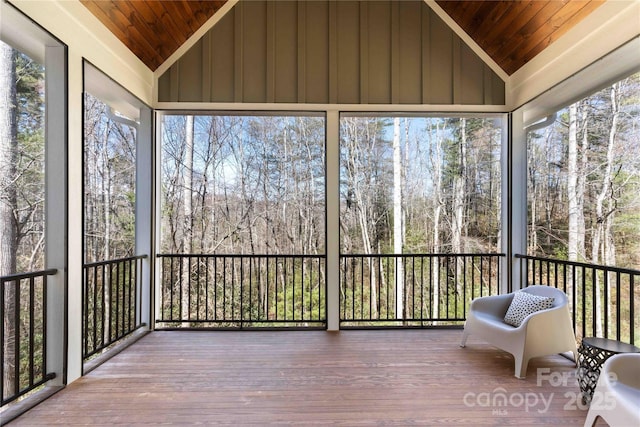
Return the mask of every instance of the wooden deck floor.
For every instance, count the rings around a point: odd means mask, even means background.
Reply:
[[[461,330],[387,330],[383,331],[342,331],[338,333],[320,331],[278,332],[153,332],[101,366],[9,424],[13,426],[57,425],[290,425],[518,425],[549,425],[582,426],[587,412],[581,408],[573,363],[559,355],[532,360],[525,380],[515,379],[512,357],[471,337],[465,350],[458,346]],[[501,395],[507,400],[501,406]]]

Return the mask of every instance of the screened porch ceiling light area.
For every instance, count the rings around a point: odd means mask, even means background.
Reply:
[[[604,0],[575,0],[569,1],[547,0],[524,1],[436,0],[425,0],[432,8],[439,7],[455,21],[457,25],[477,43],[507,75],[511,75],[605,2]],[[103,24],[153,71],[161,65],[226,4],[225,0],[80,0]],[[344,4],[351,3],[358,5],[359,1],[339,1]],[[424,0],[403,0],[397,3],[418,1]]]
[[[140,122],[140,109],[146,106],[141,101],[103,73],[90,63],[86,61],[84,63],[84,90],[99,99],[106,104],[118,115],[135,122]]]

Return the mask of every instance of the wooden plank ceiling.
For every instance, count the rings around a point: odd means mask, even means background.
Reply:
[[[511,75],[564,34],[604,2],[604,0],[539,0],[467,1],[435,0],[445,11],[507,74]]]
[[[166,60],[218,10],[225,4],[227,0],[79,0],[94,15],[145,64],[152,70],[156,69]]]
[[[601,5],[606,0],[504,0],[500,1],[484,0],[435,0],[451,17],[507,74],[511,75]],[[174,53],[180,46],[224,4],[227,0],[80,0],[100,21],[152,70],[156,69]]]

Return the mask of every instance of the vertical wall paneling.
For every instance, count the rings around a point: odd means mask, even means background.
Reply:
[[[368,30],[369,26],[368,21],[368,3],[364,2],[359,2],[360,32],[360,103],[365,104],[369,103],[368,91],[369,81],[369,43]]]
[[[266,47],[265,70],[266,74],[265,79],[266,86],[265,91],[266,94],[265,101],[269,103],[275,102],[275,87],[276,83],[275,78],[276,51],[275,30],[276,25],[275,20],[275,2],[266,2],[266,22],[265,35]]]
[[[452,46],[452,60],[453,58],[452,67],[453,74],[452,79],[453,79],[451,87],[452,91],[453,104],[462,104],[462,94],[463,90],[462,85],[462,72],[461,67],[462,63],[461,58],[461,42],[459,38],[451,38]]]
[[[431,17],[430,9],[422,8],[421,14],[421,37],[422,41],[421,50],[421,71],[422,93],[421,103],[426,104],[430,104],[431,60],[431,34],[430,15]]]
[[[175,67],[170,68],[170,74],[169,78],[170,84],[170,94],[171,100],[175,101],[179,101],[179,91],[180,75],[179,71],[180,67],[179,60]]]
[[[360,33],[360,4],[356,1],[345,1],[336,3],[337,11],[337,73],[338,77],[337,88],[338,103],[351,104],[357,104],[361,102],[360,93],[361,93],[360,80],[360,54],[361,50]]]
[[[368,88],[368,97],[369,103],[376,104],[381,104],[390,103],[391,95],[391,2],[375,1],[373,2],[368,2],[369,15],[368,22],[368,34],[369,38],[368,49],[369,53],[368,72],[368,77],[369,81]]]
[[[234,102],[243,102],[243,79],[244,75],[243,60],[243,48],[244,44],[243,37],[244,22],[243,19],[245,2],[239,2],[234,9],[234,76],[235,74],[234,83]]]
[[[489,67],[484,63],[482,67],[483,69],[483,104],[489,105],[492,104],[493,94],[493,83]]]
[[[329,46],[328,42],[329,38],[329,29],[328,25],[329,9],[328,2],[324,1],[311,1],[306,3],[306,90],[306,102],[311,103],[327,103],[329,91],[329,67],[328,63],[329,57]]]
[[[399,76],[398,82],[399,98],[399,103],[408,104],[420,104],[422,101],[422,74],[423,46],[428,46],[428,44],[423,44],[422,31],[422,21],[421,4],[417,2],[407,1],[399,2],[399,15],[398,20],[399,36],[398,40]]]
[[[243,7],[243,22],[244,24],[242,44],[243,48],[242,60],[243,64],[243,92],[242,101],[250,103],[266,101],[266,71],[267,63],[266,34],[267,2],[259,1],[247,1],[242,3]]]
[[[296,2],[290,1],[279,1],[273,3],[275,7],[275,61],[274,65],[275,93],[275,100],[271,102],[289,102],[294,103],[298,101],[297,95],[298,89],[298,45],[297,41],[298,37],[298,7]]]
[[[298,2],[297,18],[298,50],[298,67],[297,71],[298,77],[298,88],[297,99],[299,103],[305,103],[306,101],[306,54],[306,33],[305,29],[306,21],[306,2]]]
[[[171,69],[170,69],[158,79],[158,100],[174,100],[170,96],[171,85],[170,78],[171,73]]]
[[[202,58],[202,69],[201,73],[202,83],[202,88],[201,99],[210,100],[211,98],[211,85],[213,78],[208,78],[205,76],[212,76],[211,62],[211,58],[214,53],[213,48],[211,44],[211,32],[209,32],[203,36],[202,41],[202,48],[201,52]]]
[[[434,13],[430,13],[430,59],[428,92],[428,101],[422,103],[437,104],[453,104],[453,59],[452,55],[453,51],[452,33],[443,21],[438,18]]]
[[[338,102],[338,65],[337,60],[338,56],[337,51],[337,2],[329,2],[329,35],[328,43],[329,53],[329,103],[334,104]]]
[[[492,90],[492,104],[505,104],[505,84],[503,80],[496,74],[486,65],[487,72],[491,74],[492,86],[491,90]]]
[[[484,84],[484,64],[466,44],[460,42],[460,82],[459,86],[461,91],[461,104],[479,105],[484,103],[484,87],[491,87],[483,84],[478,84],[479,80]]]
[[[236,71],[236,64],[235,51],[236,53],[235,14],[233,9],[227,14],[210,30],[212,52],[210,56],[212,61],[211,65],[212,73],[209,79],[211,82],[211,94],[207,101],[232,102],[235,100],[236,87],[236,81],[241,80]]]
[[[283,1],[241,0],[181,58],[158,79],[158,101],[181,102],[317,103],[324,104],[486,104],[503,105],[505,96],[504,82],[421,0],[382,0],[370,1],[348,0]]]
[[[391,28],[390,49],[391,73],[390,77],[391,83],[390,93],[391,103],[396,104],[401,103],[400,98],[400,64],[401,60],[400,55],[401,51],[400,36],[400,29],[399,14],[400,2],[391,2],[390,21]]]

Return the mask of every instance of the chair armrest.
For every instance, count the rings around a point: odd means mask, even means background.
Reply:
[[[476,311],[491,314],[497,317],[504,317],[513,298],[513,293],[508,294],[488,296],[476,298],[471,302],[470,311]]]

